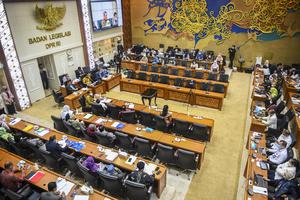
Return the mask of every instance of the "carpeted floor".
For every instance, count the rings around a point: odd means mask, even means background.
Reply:
[[[190,114],[195,114],[204,116],[215,120],[215,125],[212,140],[207,146],[205,158],[201,169],[193,178],[189,186],[188,191],[186,185],[190,182],[180,182],[176,184],[176,176],[168,178],[169,183],[166,183],[172,187],[168,189],[168,193],[176,193],[163,195],[162,199],[167,199],[180,200],[185,198],[187,200],[217,200],[222,199],[231,200],[236,199],[236,195],[240,172],[240,165],[243,146],[244,132],[246,116],[248,105],[249,87],[251,75],[249,74],[235,72],[231,75],[227,98],[224,101],[223,107],[222,111],[196,106],[189,107]],[[20,116],[32,120],[38,119],[41,124],[48,126],[52,126],[50,115],[54,115],[58,116],[61,108],[58,107],[51,96],[36,103],[30,108],[20,113]],[[125,100],[132,102],[141,103],[140,95],[124,92],[119,92],[118,86],[104,96]],[[187,104],[171,101],[167,101],[159,98],[157,102],[160,109],[164,104],[168,104],[170,109],[178,112],[187,113]]]

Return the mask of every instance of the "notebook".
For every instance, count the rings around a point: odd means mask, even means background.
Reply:
[[[87,114],[82,118],[86,119],[90,119],[93,115],[91,114]]]
[[[28,125],[22,130],[25,132],[26,132],[30,131],[33,127],[33,125]]]
[[[33,183],[37,182],[46,174],[44,172],[38,171],[33,175],[28,179],[28,180]]]

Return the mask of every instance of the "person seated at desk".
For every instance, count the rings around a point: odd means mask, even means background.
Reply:
[[[204,55],[203,51],[199,50],[196,56],[195,55],[196,60],[203,60],[204,59]]]
[[[91,172],[96,173],[98,171],[102,171],[104,169],[105,165],[106,164],[104,164],[100,162],[101,163],[96,163],[94,159],[94,157],[90,156],[88,156],[82,163],[82,165],[89,169]]]
[[[261,120],[263,121],[260,121],[268,127],[266,128],[270,128],[275,130],[276,128],[277,130],[277,117],[275,112],[276,111],[272,109],[268,111],[268,116],[266,117],[262,117]]]
[[[62,110],[61,113],[61,119],[67,121],[67,119],[69,119],[73,117],[74,113],[70,108],[68,105],[64,105]]]
[[[170,58],[169,61],[169,65],[175,66],[176,64],[175,58]]]
[[[279,142],[280,146],[279,150],[272,154],[268,156],[268,160],[270,164],[273,164],[277,165],[281,164],[287,159],[288,155],[287,149],[286,147],[287,143],[284,141],[282,140]]]
[[[86,86],[90,86],[93,82],[93,81],[90,74],[85,75],[82,79],[82,83],[86,85]]]
[[[165,122],[168,128],[170,128],[170,127],[172,123],[172,117],[171,113],[168,112],[168,107],[169,109],[168,105],[164,105],[163,108],[162,112],[161,112],[160,116],[164,117]]]
[[[215,61],[219,62],[221,65],[223,62],[223,58],[221,54],[222,53],[219,53],[216,58]]]
[[[266,95],[267,96],[267,100],[266,98],[265,103],[266,107],[268,107],[277,102],[274,101],[277,99],[277,98],[279,94],[278,95],[278,91],[276,87],[275,88],[275,84],[272,84],[271,88],[269,90]]]
[[[46,143],[45,146],[47,151],[49,151],[55,158],[59,159],[62,152],[65,152],[67,150],[67,146],[63,147],[62,147],[58,144],[56,140],[56,136],[54,134],[53,137],[52,135]]]
[[[280,149],[280,141],[284,140],[287,144],[287,149],[292,143],[292,138],[290,133],[289,130],[285,129],[281,132],[283,133],[278,137],[278,139],[274,141],[274,142],[269,145],[267,143],[267,146],[271,148],[268,149],[268,151],[273,153]]]
[[[6,116],[7,118],[6,114],[1,114],[0,117],[0,127],[2,127],[6,129],[8,131],[10,131],[10,129],[6,122]]]
[[[67,83],[67,82],[71,81],[71,79],[67,73],[66,75],[62,77],[62,85],[66,85]]]
[[[121,108],[121,111],[119,113],[119,117],[122,118],[122,115],[125,113],[133,113],[136,111],[132,109],[130,109],[125,105],[124,104]]]
[[[128,177],[129,180],[135,182],[139,183],[144,184],[148,187],[153,185],[154,181],[154,175],[151,176],[145,172],[144,173],[145,163],[143,161],[139,161],[137,164],[137,170],[133,171]]]
[[[71,80],[70,80],[66,82],[65,86],[67,91],[67,95],[72,94],[74,92],[78,91],[78,88],[73,84],[72,84]]]
[[[4,165],[4,169],[1,174],[0,177],[0,182],[3,188],[9,189],[15,192],[17,192],[22,186],[23,181],[25,176],[25,173],[22,169],[21,174],[21,176],[16,174],[16,173],[21,171],[14,169],[13,163],[11,162],[6,162]]]
[[[73,116],[70,118],[69,119],[67,115],[66,120],[66,121],[70,123],[72,127],[78,131],[86,130],[85,129],[85,125],[83,121],[79,121],[81,120],[75,118],[75,116]]]
[[[108,78],[109,76],[109,71],[106,69],[101,68],[100,70],[101,78]]]
[[[181,51],[181,49],[176,45],[174,49],[175,52],[177,53]]]
[[[82,75],[86,74],[85,73],[82,68],[83,67],[78,67],[76,71],[75,69],[75,74],[77,79],[79,79]]]
[[[154,56],[152,62],[153,66],[154,64],[158,64],[159,60],[160,59],[156,56]]]
[[[183,59],[185,60],[189,60],[190,58],[189,54],[186,50],[185,53],[183,55]]]
[[[123,173],[120,169],[116,167],[112,164],[108,164],[110,165],[106,165],[102,171],[104,173],[108,175],[114,176],[119,178],[117,179],[122,179],[124,177],[125,173]]]
[[[6,141],[14,141],[14,136],[10,133],[6,131],[8,130],[4,129],[6,128],[0,127],[0,138]]]
[[[296,69],[294,67],[291,72],[291,76],[290,74],[291,79],[296,80],[299,76],[300,75],[296,73]]]
[[[214,62],[211,66],[211,72],[214,73],[218,73],[219,72],[219,68],[220,64],[218,61],[214,61]]]
[[[111,132],[106,131],[102,125],[97,126],[94,124],[89,124],[87,129],[87,133],[91,136],[94,137],[96,135],[100,135],[106,137],[111,141],[109,142],[113,142],[116,138],[116,136]]]
[[[64,192],[60,194],[57,190],[57,186],[56,182],[49,182],[48,185],[48,192],[45,192],[41,193],[41,195],[40,200],[66,200],[66,196]]]
[[[143,55],[140,61],[148,63],[148,56],[147,58],[146,53],[141,54]]]
[[[195,69],[198,68],[198,62],[197,64],[196,60],[193,60],[190,66],[191,69]]]
[[[288,180],[294,179],[296,175],[296,168],[297,168],[299,164],[297,160],[295,159],[290,159],[290,160],[281,164],[277,166],[275,171],[273,170],[268,170],[268,179],[271,180],[279,180],[283,179]]]
[[[88,95],[85,96],[85,99],[86,107],[90,108],[92,103],[93,103],[94,99],[94,96],[92,91],[90,91]]]

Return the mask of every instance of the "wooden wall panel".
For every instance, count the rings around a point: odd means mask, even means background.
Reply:
[[[123,22],[123,34],[124,48],[126,49],[132,46],[132,39],[131,22],[131,15],[130,0],[122,0],[122,4]]]

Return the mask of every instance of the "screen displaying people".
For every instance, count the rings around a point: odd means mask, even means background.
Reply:
[[[93,30],[96,31],[100,31],[111,28],[119,26],[122,26],[122,15],[121,4],[121,0],[94,0],[92,1],[91,2],[91,9],[93,25]]]

